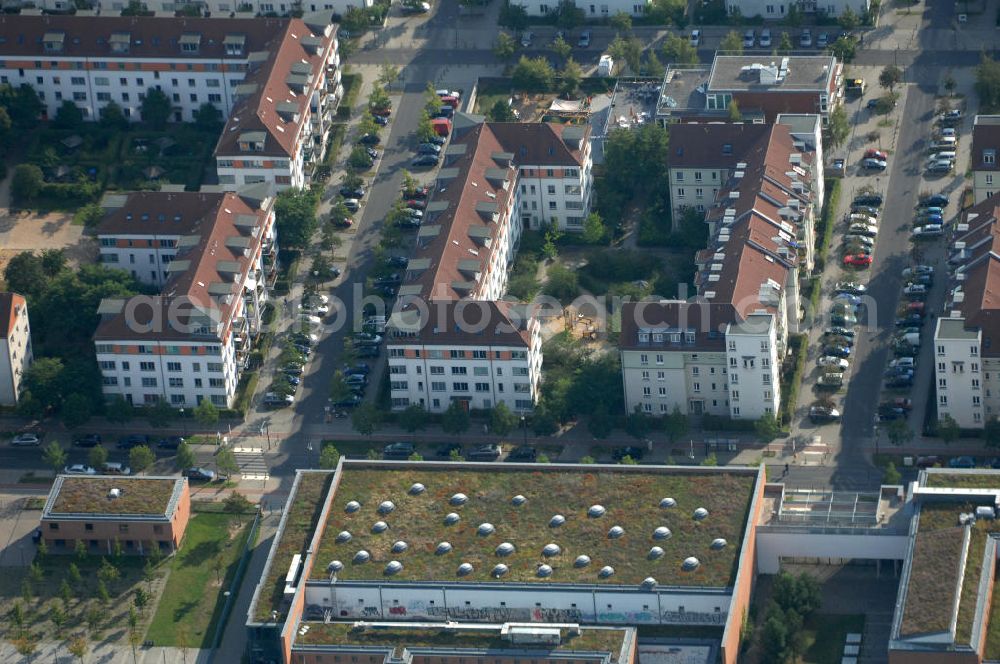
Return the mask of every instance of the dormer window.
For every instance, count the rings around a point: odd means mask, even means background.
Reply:
[[[243,54],[246,40],[245,35],[227,35],[224,39],[224,44],[226,55],[231,56],[239,56]]]
[[[265,132],[248,132],[240,135],[238,142],[240,152],[261,152],[264,150],[265,136]]]
[[[179,42],[182,53],[197,53],[200,49],[201,35],[197,33],[186,33],[181,36]]]
[[[51,53],[63,51],[63,47],[65,39],[65,32],[46,32],[43,37],[44,51]]]
[[[109,43],[113,53],[127,53],[130,48],[131,38],[130,33],[122,32],[112,33]]]
[[[989,165],[994,165],[996,162],[996,149],[987,149],[983,151],[983,163]]]

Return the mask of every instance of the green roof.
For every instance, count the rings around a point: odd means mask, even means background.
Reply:
[[[496,465],[403,464],[379,465],[345,463],[312,573],[313,579],[327,579],[326,562],[340,559],[345,566],[338,576],[341,581],[383,579],[386,563],[397,559],[404,567],[392,578],[402,581],[494,582],[491,571],[500,562],[510,567],[502,581],[634,585],[651,576],[661,585],[731,586],[757,475],[753,469],[688,470],[664,467],[573,467],[541,465],[531,470]],[[696,571],[682,571],[682,561],[693,556],[701,562]],[[513,543],[516,552],[502,557],[496,554],[498,544]],[[599,519],[588,516],[588,509],[597,503],[607,510]],[[557,556],[543,557],[542,548],[551,543],[561,548]],[[551,577],[540,579],[535,570],[543,563],[552,567]],[[662,525],[670,529],[669,539],[654,539],[654,530]],[[370,562],[353,563],[354,555],[362,549],[370,553]],[[470,563],[475,571],[460,577],[456,572],[461,563]],[[484,523],[493,524],[495,532],[481,537],[477,528]],[[615,568],[614,575],[602,580],[597,573],[605,565]],[[578,555],[590,556],[591,562],[586,568],[573,565]],[[468,496],[465,505],[453,505],[450,499],[459,492]],[[405,541],[408,549],[400,554],[391,551],[394,541]],[[710,515],[701,521],[693,519],[695,509],[706,508]],[[378,521],[384,521],[389,529],[377,535],[371,527]],[[394,509],[386,514],[378,512],[382,501],[392,501]],[[665,553],[660,559],[651,559],[648,552],[656,545]],[[461,517],[457,524],[445,525],[445,516],[453,512]],[[409,490],[416,482],[424,485],[427,491],[415,496]],[[557,514],[565,517],[565,524],[553,528],[549,521]],[[676,507],[661,509],[660,500],[669,497],[676,501]],[[452,551],[437,556],[438,544],[448,542]],[[608,537],[613,526],[620,526],[625,533],[617,538]],[[511,499],[518,494],[527,498],[524,506],[514,506]],[[350,501],[360,502],[360,510],[350,513],[345,509]],[[728,542],[718,551],[710,546],[717,537]],[[341,530],[352,534],[348,542],[336,541]]]
[[[295,646],[333,645],[393,648],[396,658],[404,648],[430,648],[465,649],[478,651],[512,649],[525,650],[595,652],[612,653],[611,661],[616,663],[629,631],[625,628],[582,628],[579,635],[572,636],[564,629],[561,643],[555,646],[546,646],[531,644],[516,644],[501,638],[499,630],[477,629],[454,631],[441,628],[417,627],[407,627],[405,623],[387,627],[385,623],[363,630],[356,629],[353,623],[307,623],[310,630],[296,638]]]
[[[979,472],[967,473],[945,472],[927,472],[925,486],[931,488],[979,489],[1000,489],[1000,473],[994,472]]]
[[[177,484],[187,482],[183,478],[169,477],[74,476],[59,476],[53,486],[43,517],[57,518],[61,515],[123,516],[127,515],[150,516],[162,516],[166,514]],[[118,497],[110,498],[113,488],[119,490]]]

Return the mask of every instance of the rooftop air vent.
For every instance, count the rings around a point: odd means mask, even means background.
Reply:
[[[119,498],[121,495],[121,489],[117,488],[111,488],[108,493],[108,498],[112,500]]]
[[[512,505],[520,507],[526,503],[526,498],[522,495],[515,495],[511,501]]]
[[[330,573],[336,573],[341,571],[344,567],[343,563],[339,560],[332,560],[328,565],[326,570]]]
[[[403,569],[403,565],[399,561],[391,560],[386,566],[384,571],[386,575],[394,575],[399,573]]]
[[[345,507],[345,512],[350,513],[355,513],[359,511],[361,507],[360,503],[352,500],[347,503]]]
[[[444,519],[445,525],[453,525],[459,522],[461,517],[456,513],[453,512],[446,515]]]
[[[491,576],[498,578],[506,574],[509,570],[508,566],[504,564],[498,564],[494,566],[491,572]]]
[[[710,547],[714,550],[720,550],[726,547],[727,543],[726,539],[722,538],[715,538],[711,543]]]
[[[457,572],[457,576],[465,576],[472,573],[474,570],[473,566],[469,563],[463,563],[458,566]]]
[[[383,501],[378,508],[378,512],[381,514],[388,514],[394,511],[395,507],[394,503],[390,501]]]
[[[695,557],[688,557],[683,561],[682,566],[683,571],[693,571],[699,567],[700,561]]]
[[[469,498],[463,493],[455,493],[450,499],[450,504],[457,506],[466,504]]]
[[[609,530],[607,535],[609,539],[617,539],[622,537],[625,533],[624,529],[620,526],[616,525]]]
[[[344,543],[349,542],[352,538],[352,534],[348,531],[344,530],[339,533],[336,537],[336,543]]]
[[[542,564],[537,567],[536,571],[536,575],[540,578],[547,578],[551,576],[553,572],[552,567],[546,564]]]
[[[371,531],[376,534],[384,532],[388,529],[388,524],[383,521],[378,521],[373,524]]]
[[[656,540],[665,540],[670,538],[672,534],[669,528],[665,526],[660,526],[655,529],[653,533],[653,538]]]
[[[655,560],[663,557],[664,551],[661,547],[657,546],[653,546],[649,551],[647,557],[651,560]]]
[[[561,548],[557,544],[553,543],[549,543],[543,547],[542,555],[546,557],[553,557],[559,555],[561,552]]]
[[[509,556],[515,552],[515,546],[508,542],[504,542],[499,545],[495,548],[496,555],[501,556]]]
[[[605,566],[600,569],[598,574],[599,578],[608,578],[614,575],[615,571],[612,566]]]
[[[495,531],[495,527],[491,523],[485,522],[478,526],[477,530],[477,534],[484,537],[493,534]]]
[[[446,541],[441,541],[437,546],[435,552],[436,555],[443,555],[451,552],[453,547],[450,543]]]
[[[419,495],[425,492],[426,488],[423,484],[419,483],[413,483],[409,489],[409,495]]]
[[[671,508],[675,507],[677,503],[675,499],[671,497],[666,497],[660,500],[659,506],[664,509]]]
[[[647,577],[641,582],[641,587],[645,589],[651,589],[657,587],[657,580],[653,577]]]
[[[598,518],[602,516],[606,513],[606,509],[602,505],[596,504],[591,506],[588,510],[588,516],[592,518]]]
[[[391,553],[401,553],[405,552],[408,548],[408,544],[404,541],[400,540],[395,542],[392,546]]]
[[[560,514],[556,514],[550,519],[549,524],[550,527],[559,527],[565,523],[565,517]]]
[[[369,561],[371,557],[368,551],[364,550],[359,550],[355,555],[352,562],[359,563],[365,563]]]
[[[708,510],[702,507],[698,507],[694,512],[692,517],[696,520],[703,520],[709,516]]]
[[[590,556],[585,555],[580,555],[576,557],[574,563],[574,567],[580,568],[588,566],[591,562]]]

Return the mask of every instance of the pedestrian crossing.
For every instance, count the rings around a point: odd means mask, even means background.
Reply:
[[[264,453],[261,448],[253,447],[238,447],[233,450],[240,472],[241,479],[248,480],[261,480],[265,481],[269,479],[268,467],[264,458]]]

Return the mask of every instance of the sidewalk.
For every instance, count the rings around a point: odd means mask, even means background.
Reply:
[[[140,664],[208,664],[212,661],[211,651],[207,650],[154,647],[150,648],[138,647],[136,651],[135,663]],[[66,664],[78,661],[61,643],[42,642],[33,656],[28,660],[19,655],[13,645],[0,641],[0,661],[10,663],[26,661],[48,661]],[[84,661],[95,662],[102,664],[133,664],[133,654],[130,646],[114,646],[102,644],[93,644]],[[230,661],[238,662],[238,659]]]

